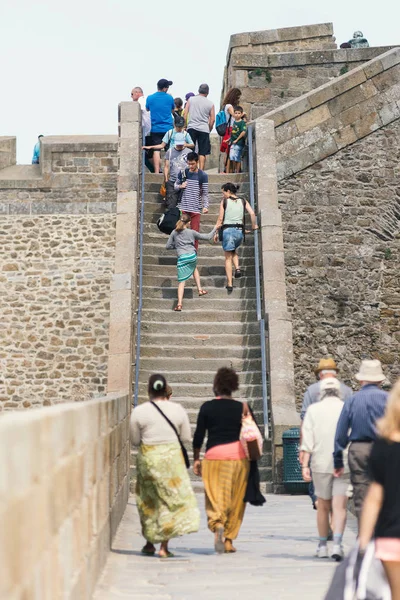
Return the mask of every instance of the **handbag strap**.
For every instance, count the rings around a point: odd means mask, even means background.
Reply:
[[[164,418],[168,423],[174,431],[177,437],[180,444],[182,445],[182,443],[178,432],[175,426],[160,408],[152,401],[149,402],[158,410],[158,411]]]

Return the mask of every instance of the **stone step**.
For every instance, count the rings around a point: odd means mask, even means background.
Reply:
[[[146,233],[146,239],[144,247],[144,255],[166,256],[170,257],[172,253],[176,263],[176,255],[174,250],[166,250],[166,242],[164,243],[164,238],[149,236]],[[221,246],[207,241],[200,241],[199,250],[199,256],[217,258],[224,261],[224,254]],[[238,249],[239,260],[250,259],[254,264],[254,247],[243,246]]]
[[[169,370],[166,374],[168,377],[168,381],[171,386],[176,385],[177,382],[184,382],[185,385],[192,384],[211,385],[215,375],[217,367],[214,369],[198,371],[194,366],[194,370],[186,370],[186,363],[184,368],[177,370]],[[239,378],[243,386],[261,384],[261,370],[255,370],[253,371],[246,371],[242,372],[238,371]],[[140,368],[140,381],[147,382],[151,374],[154,374],[154,368]]]
[[[248,181],[249,177],[248,173],[233,174],[217,173],[209,173],[208,175],[209,183],[217,183],[222,186],[224,183],[231,182],[237,185]],[[161,184],[163,181],[163,174],[145,173],[145,187],[147,187],[147,184],[156,182]]]
[[[158,191],[160,190],[154,191],[149,191],[145,190],[145,208],[149,204],[153,203],[164,206],[165,204],[165,200]],[[221,188],[216,192],[209,192],[209,196],[210,204],[215,205],[219,205],[223,198]],[[239,194],[244,197],[247,197],[247,194]]]
[[[172,299],[176,300],[177,296],[177,281],[175,287],[155,287],[143,286],[143,299],[146,300],[146,306],[151,299],[159,299],[168,300]],[[227,301],[233,299],[233,293],[228,293],[224,286],[223,288],[216,288],[212,285],[208,287],[205,284],[203,280],[201,282],[202,288],[206,288],[208,292],[207,299]],[[246,288],[242,287],[237,289],[234,296],[235,301],[240,299],[244,302],[251,301],[255,302],[256,292],[255,288]],[[197,288],[193,285],[189,286],[185,286],[184,295],[184,299],[192,300],[199,297]],[[192,278],[189,282],[195,284]]]
[[[182,380],[181,373],[169,373],[165,375],[169,384],[173,390],[174,397],[199,398],[210,399],[214,397],[212,387],[212,383],[216,372],[215,370],[210,373],[207,383],[193,383],[188,381],[185,376],[185,381]],[[262,387],[261,383],[246,383],[244,377],[239,372],[239,381],[240,385],[239,389],[235,394],[235,398],[249,400],[256,398],[262,397]],[[141,379],[139,382],[139,397],[147,398],[147,386],[148,378],[153,371],[146,373],[141,371]],[[261,381],[261,373],[260,378]]]
[[[256,299],[235,298],[232,293],[225,292],[225,297],[218,297],[214,295],[211,288],[206,296],[199,297],[197,293],[193,294],[192,297],[188,296],[185,303],[184,310],[189,311],[196,309],[203,309],[209,311],[217,311],[216,317],[219,321],[218,313],[227,311],[232,312],[237,314],[237,318],[244,312],[256,310]],[[176,289],[174,294],[171,293],[170,297],[164,298],[157,297],[153,298],[144,297],[143,304],[144,311],[149,310],[172,311],[176,305],[177,301]]]
[[[182,360],[182,357],[193,359],[214,359],[212,360],[222,359],[226,360],[229,356],[229,363],[239,359],[246,360],[260,359],[261,355],[261,351],[260,346],[248,347],[239,346],[223,347],[208,346],[204,347],[178,345],[173,346],[169,345],[152,345],[144,342],[142,337],[141,352],[141,361],[145,358],[150,358],[159,360],[160,357],[176,358]]]
[[[186,372],[199,372],[197,373],[209,372],[222,367],[232,368],[241,373],[251,371],[261,371],[261,362],[260,357],[256,358],[236,358],[232,357],[226,358],[194,358],[182,353],[181,357],[172,357],[161,354],[156,358],[141,356],[140,363],[140,370],[151,371],[158,370],[162,373],[168,373],[181,371],[182,377],[185,378]]]
[[[174,265],[176,268],[177,258],[173,251],[168,251],[164,250],[160,253],[149,254],[149,249],[145,246],[143,257],[143,265],[154,265],[169,266]],[[204,265],[206,264],[210,267],[220,266],[224,261],[223,251],[217,252],[213,249],[205,247],[200,247],[199,252],[199,261],[201,257],[200,265]],[[240,260],[240,266],[244,268],[253,267],[254,270],[254,257],[245,255]],[[207,252],[207,250],[211,250],[212,252]]]
[[[211,395],[209,398],[201,397],[202,396],[196,397],[177,397],[175,394],[175,388],[174,386],[173,391],[172,401],[181,404],[185,409],[199,412],[198,411],[203,403],[208,400],[213,398]],[[261,397],[259,398],[251,398],[248,402],[253,411],[260,415],[255,418],[259,426],[259,427],[263,427],[263,402]],[[138,396],[138,405],[148,401],[148,396]],[[235,392],[235,397],[237,394]]]
[[[214,335],[218,337],[220,343],[224,345],[230,339],[229,335],[244,336],[259,335],[259,325],[256,320],[249,322],[250,321],[238,322],[237,320],[225,321],[223,322],[219,320],[210,322],[204,319],[208,315],[203,315],[203,319],[191,323],[190,328],[184,329],[180,328],[182,335],[189,334],[193,336],[210,335]],[[151,321],[143,317],[142,326],[142,334],[159,334],[161,331],[163,335],[177,335],[177,327],[176,323],[179,319],[160,321],[161,315],[158,315],[159,319],[155,320],[155,315],[151,314]],[[180,313],[173,313],[181,317],[185,314],[185,309]]]
[[[202,358],[227,356],[248,358],[259,356],[260,350],[260,337],[258,333],[250,335],[232,334],[218,335],[200,333],[198,334],[164,334],[157,332],[152,334],[142,331],[141,339],[142,345],[142,356],[153,356],[156,351],[161,351],[168,356],[179,356],[181,352],[185,355]]]
[[[187,306],[180,312],[175,312],[172,308],[168,309],[143,308],[142,317],[143,321],[153,321],[158,323],[162,322],[162,327],[167,323],[177,323],[179,322],[192,323],[191,332],[198,332],[202,330],[196,325],[200,322],[212,323],[233,322],[245,324],[251,321],[256,323],[256,316],[255,311],[247,311],[239,309],[233,310],[224,309],[217,312],[211,311],[205,304],[206,298],[197,298],[198,302],[193,306]]]
[[[200,232],[205,233],[209,231],[215,226],[217,218],[217,214],[209,213],[201,215],[201,219]],[[156,224],[159,218],[164,212],[164,210],[156,211],[152,213],[148,212],[145,213],[145,223],[148,224],[153,224],[153,225],[157,231]],[[247,244],[249,240],[253,238],[252,232],[245,235],[246,237],[245,244]],[[246,220],[246,228],[250,230],[250,222]],[[168,236],[164,233],[165,237]]]
[[[162,181],[163,183],[163,178],[160,174],[158,182],[150,182],[152,183],[145,182],[145,194],[149,192],[159,192]],[[224,182],[217,182],[209,180],[209,186],[208,184],[209,193],[214,194],[221,194],[221,187]],[[250,186],[248,180],[240,183],[240,188],[239,193],[243,195],[248,195],[250,191]]]
[[[143,286],[161,289],[174,288],[176,293],[177,278],[176,280],[176,268],[175,270],[174,277],[167,277],[163,274],[144,275],[143,280]],[[235,295],[241,297],[247,293],[255,295],[255,277],[247,277],[243,275],[240,279],[235,279],[234,282],[235,288],[239,288],[235,291]],[[214,275],[216,276],[202,276],[201,283],[203,287],[211,287],[225,293],[226,280],[225,276]],[[190,290],[194,292],[197,291],[193,280],[192,278],[186,282],[185,291],[185,295]]]
[[[163,264],[162,267],[154,261],[149,264],[145,264],[143,270],[143,276],[151,276],[155,275],[163,277],[173,277],[176,282],[177,273],[176,264],[176,257],[174,264]],[[214,262],[210,265],[210,260],[207,258],[202,259],[200,255],[198,262],[198,268],[201,277],[212,277],[221,278],[225,276],[225,266]],[[233,283],[234,288],[242,286],[242,282],[243,276],[255,277],[255,268],[254,261],[252,265],[245,265],[241,263],[242,279],[234,280]],[[190,280],[186,283],[190,285]]]

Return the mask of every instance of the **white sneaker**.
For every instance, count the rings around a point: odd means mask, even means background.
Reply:
[[[342,545],[338,544],[333,545],[333,549],[331,557],[338,562],[339,562],[343,559],[344,555],[344,551]]]
[[[318,545],[316,551],[316,557],[319,558],[328,558],[328,550],[327,545],[322,546]]]

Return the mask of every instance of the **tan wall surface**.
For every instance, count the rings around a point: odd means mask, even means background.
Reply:
[[[115,396],[78,404],[67,404],[38,411],[8,414],[0,418],[0,600],[89,600],[110,547],[110,543],[124,510],[128,498],[129,428],[130,401],[127,396]]]

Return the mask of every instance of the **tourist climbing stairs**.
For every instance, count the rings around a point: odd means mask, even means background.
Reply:
[[[240,387],[236,397],[249,402],[260,426],[264,431],[262,396],[260,335],[256,315],[256,301],[254,247],[254,235],[249,233],[239,251],[242,278],[234,280],[234,288],[231,294],[227,293],[224,265],[224,255],[221,245],[200,240],[198,264],[202,287],[208,291],[207,295],[199,297],[193,278],[186,282],[182,312],[174,312],[177,296],[176,252],[164,248],[169,237],[159,232],[156,222],[164,210],[163,200],[159,193],[162,180],[161,176],[145,174],[145,202],[143,252],[143,303],[141,321],[141,341],[138,398],[139,404],[147,400],[147,383],[149,375],[155,372],[164,374],[173,391],[172,401],[181,403],[188,412],[193,430],[201,404],[213,396],[212,382],[217,369],[222,366],[233,367],[239,373]],[[210,200],[209,213],[201,216],[201,232],[209,232],[216,222],[222,197],[221,186],[228,181],[240,184],[240,194],[248,198],[249,187],[248,174],[233,175],[210,174],[209,179],[209,192]],[[259,465],[262,481],[270,481],[271,475],[270,445],[265,443],[266,453]],[[251,229],[250,222],[246,217],[247,229]]]

